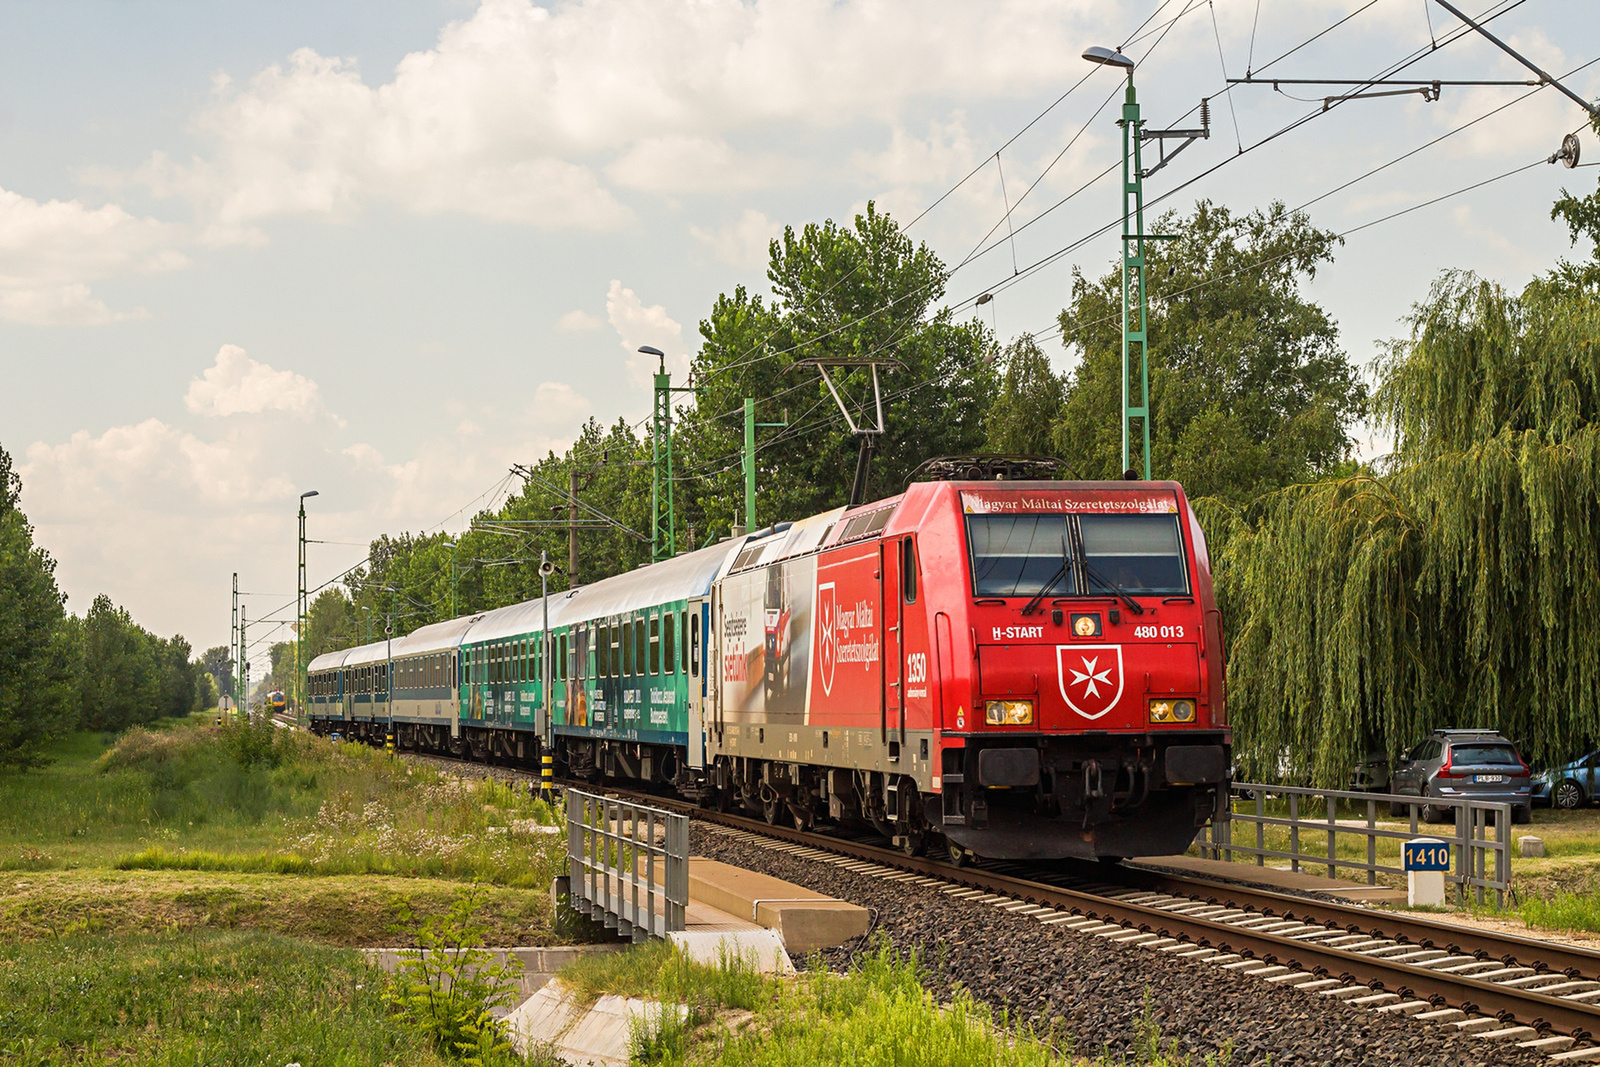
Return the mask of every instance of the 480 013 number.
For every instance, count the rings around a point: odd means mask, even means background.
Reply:
[[[1139,638],[1183,638],[1185,634],[1185,627],[1181,625],[1142,625],[1134,627],[1134,637]]]

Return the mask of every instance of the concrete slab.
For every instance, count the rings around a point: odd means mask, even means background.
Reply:
[[[774,877],[708,859],[691,857],[689,875],[691,899],[744,921],[777,931],[789,952],[804,953],[841,944],[866,932],[871,917],[866,909]]]
[[[731,959],[739,959],[759,973],[786,975],[796,972],[783,940],[777,931],[752,926],[748,929],[720,930],[692,929],[668,934],[668,940],[693,961],[713,966],[723,966]]]
[[[657,1027],[662,1019],[675,1012],[681,1019],[687,1012],[687,1007],[612,995],[603,996],[586,1008],[576,1004],[560,980],[549,982],[507,1017],[514,1045],[522,1055],[539,1045],[549,1046],[572,1067],[627,1067],[631,1059],[633,1033],[636,1026]]]
[[[1389,903],[1405,903],[1407,891],[1380,885],[1374,886],[1312,873],[1306,869],[1298,872],[1269,867],[1179,855],[1141,858],[1134,866],[1173,870],[1218,880],[1244,881],[1265,886],[1322,894],[1339,899],[1360,902]]]
[[[525,997],[532,995],[549,982],[560,969],[582,955],[600,952],[615,952],[627,947],[621,943],[570,946],[491,948],[487,950],[496,964],[508,959],[521,964],[519,995]],[[361,950],[369,959],[387,973],[392,973],[402,957],[416,954],[419,950],[408,948],[378,948]]]

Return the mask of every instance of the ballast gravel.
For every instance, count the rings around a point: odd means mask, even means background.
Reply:
[[[983,1002],[1034,1025],[1072,1034],[1078,1055],[1133,1056],[1146,1001],[1164,1048],[1173,1043],[1197,1062],[1231,1047],[1230,1065],[1374,1065],[1479,1067],[1550,1064],[1545,1056],[1463,1035],[1448,1026],[1377,1014],[1330,998],[1223,971],[1214,965],[1073,933],[984,904],[955,899],[935,888],[889,881],[730,838],[695,824],[692,829],[692,853],[772,875],[873,910],[875,921],[868,939],[880,932],[901,952],[914,950],[928,970],[928,984],[936,996],[947,999],[959,985]],[[859,943],[822,953],[827,966],[841,969],[861,947]]]

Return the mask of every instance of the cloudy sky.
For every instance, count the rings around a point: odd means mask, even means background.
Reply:
[[[911,230],[955,265],[949,301],[969,315],[977,293],[999,293],[982,311],[1004,337],[1049,329],[1077,266],[1097,274],[1119,253],[1114,233],[1081,242],[1120,214],[1115,178],[1097,177],[1118,160],[1114,75],[1078,58],[1087,45],[1127,45],[1151,127],[1195,124],[1198,99],[1211,97],[1212,134],[1147,183],[1181,208],[1203,195],[1244,210],[1278,198],[1342,232],[1537,161],[1526,171],[1355,233],[1311,289],[1340,322],[1348,351],[1363,364],[1442,268],[1468,268],[1515,285],[1568,251],[1547,209],[1562,186],[1592,190],[1597,172],[1543,164],[1584,113],[1550,88],[1446,87],[1437,103],[1413,95],[1323,107],[1315,87],[1223,86],[1248,68],[1283,77],[1366,78],[1423,49],[1405,78],[1524,79],[1526,72],[1425,0],[731,0],[180,2],[10,2],[0,40],[0,443],[18,458],[27,509],[77,612],[103,590],[160,633],[184,632],[197,648],[227,642],[230,574],[236,569],[257,618],[293,599],[296,496],[311,488],[313,585],[361,559],[372,535],[404,529],[456,528],[506,490],[508,465],[563,445],[586,416],[640,418],[650,405],[639,344],[662,347],[680,374],[717,292],[762,283],[766,241],[784,225],[848,216],[873,198],[907,223],[976,170]],[[1600,11],[1591,0],[1503,0],[1494,30],[1558,77],[1600,57]],[[1600,63],[1570,78],[1585,99],[1600,95]],[[1421,147],[1416,153],[1342,190],[1347,181]]]

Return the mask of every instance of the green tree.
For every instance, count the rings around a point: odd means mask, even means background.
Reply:
[[[694,407],[681,412],[677,439],[685,519],[706,533],[742,523],[743,398],[756,398],[758,422],[789,421],[784,429],[762,431],[757,447],[758,523],[798,518],[846,503],[853,478],[858,446],[815,368],[801,364],[811,359],[879,360],[886,431],[877,442],[867,498],[898,493],[914,467],[932,456],[978,451],[985,438],[984,417],[996,389],[991,336],[976,320],[958,324],[947,309],[935,310],[945,290],[945,267],[928,247],[913,243],[891,218],[870,205],[848,227],[831,221],[788,229],[769,246],[770,300],[741,288],[719,297],[700,327],[702,342],[691,373],[699,390]],[[874,420],[869,372],[858,368],[836,368],[832,372],[858,424]]]
[[[1024,334],[1009,345],[1004,354],[1005,371],[998,393],[986,416],[986,447],[990,452],[1008,454],[1049,455],[1054,453],[1054,432],[1065,407],[1067,388],[1066,378],[1055,373],[1046,355],[1031,335]]]
[[[152,722],[161,714],[164,677],[163,667],[156,649],[156,639],[136,624],[125,609],[115,606],[107,595],[97,595],[80,626],[78,692],[80,706],[79,723],[84,730],[119,731],[131,725]]]
[[[1348,427],[1362,412],[1366,396],[1360,377],[1338,345],[1336,324],[1300,290],[1331,257],[1339,238],[1278,204],[1242,216],[1203,200],[1186,219],[1169,212],[1156,223],[1156,230],[1178,234],[1178,240],[1148,244],[1152,474],[1182,481],[1192,497],[1213,496],[1237,504],[1278,486],[1309,480],[1337,471],[1353,450]],[[1081,477],[1116,477],[1121,468],[1121,267],[1094,281],[1075,275],[1070,306],[1059,316],[1064,343],[1078,354],[1054,440],[1056,450]]]
[[[232,684],[231,651],[225,646],[214,646],[203,653],[198,662],[199,669],[213,679],[213,685],[217,693],[230,693]]]
[[[30,766],[43,762],[45,744],[69,725],[71,712],[71,635],[65,623],[64,599],[53,579],[55,560],[33,542],[33,530],[18,505],[22,483],[7,452],[0,447],[0,766]]]
[[[1447,273],[1411,317],[1411,333],[1380,361],[1376,413],[1397,436],[1397,452],[1390,471],[1284,489],[1239,512],[1216,539],[1219,590],[1230,634],[1229,689],[1241,753],[1268,774],[1286,753],[1297,771],[1334,785],[1373,746],[1395,754],[1434,727],[1493,727],[1508,733],[1533,760],[1566,759],[1600,733],[1600,644],[1592,636],[1600,602],[1600,294],[1571,288],[1559,271],[1514,294],[1468,274]]]

